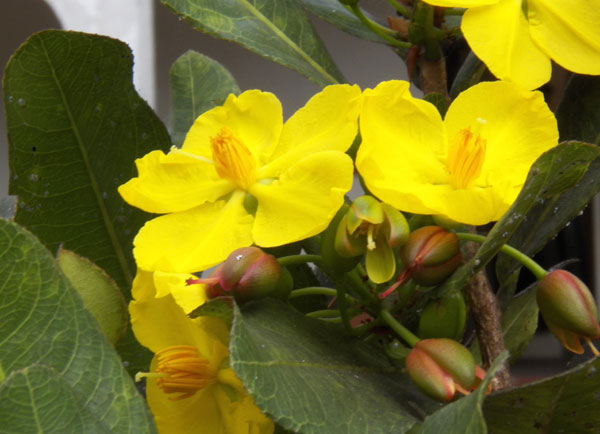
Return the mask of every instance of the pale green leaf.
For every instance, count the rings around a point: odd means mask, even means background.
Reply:
[[[102,331],[114,346],[127,329],[128,320],[126,303],[116,283],[100,268],[86,258],[82,257],[71,251],[60,248],[57,257],[57,263],[72,285],[76,289],[84,304],[97,321]]]

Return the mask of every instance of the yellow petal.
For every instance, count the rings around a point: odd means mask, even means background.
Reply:
[[[531,37],[542,50],[557,63],[568,70],[581,74],[600,75],[600,5],[599,1],[581,0],[528,0],[528,15]]]
[[[558,144],[558,132],[556,120],[545,102],[542,93],[527,91],[512,83],[497,81],[484,82],[470,88],[459,95],[449,108],[444,121],[449,138],[468,127],[487,142],[484,160],[480,175],[475,181],[475,185],[484,188],[496,187],[506,185],[519,187],[523,184],[531,165],[542,153]],[[515,190],[506,190],[512,195]]]
[[[541,51],[531,38],[527,21],[522,10],[522,0],[501,0],[496,4],[469,9],[464,14],[461,26],[464,36],[472,50],[486,65],[494,75],[500,79],[515,82],[528,89],[534,89],[539,87],[550,79],[551,73],[551,62],[547,55]]]
[[[446,140],[443,123],[438,111],[432,104],[412,97],[408,91],[409,83],[402,81],[390,81],[382,83],[372,90],[365,91],[360,119],[362,142],[357,154],[356,165],[367,186],[378,198],[400,210],[417,213],[428,214],[433,211],[423,203],[418,194],[413,194],[415,187],[432,183],[443,184],[448,182],[448,174],[445,167],[445,157]]]
[[[156,271],[153,276],[156,289],[156,297],[162,297],[168,295],[172,295],[175,301],[183,310],[187,314],[206,302],[207,298],[206,289],[206,285],[198,284],[187,285],[187,280],[197,278],[194,275],[185,273],[168,273]]]
[[[496,3],[500,0],[424,0],[424,2],[435,6],[448,7],[468,8],[487,5]]]
[[[265,247],[277,246],[297,241],[317,234],[325,229],[343,203],[345,193],[351,188],[353,176],[352,160],[344,153],[337,151],[327,151],[312,154],[302,159],[282,173],[281,177],[268,185],[257,183],[251,187],[250,192],[259,201],[253,231],[253,237],[256,244]]]
[[[156,213],[164,213],[180,211],[192,208],[206,202],[212,202],[232,191],[233,185],[230,181],[222,180],[217,174],[212,163],[178,155],[174,153],[165,154],[160,151],[154,151],[135,161],[139,175],[119,187],[118,191],[126,202],[147,212]]]
[[[296,112],[284,125],[279,142],[268,157],[271,163],[260,171],[261,177],[276,177],[291,164],[312,153],[330,150],[346,151],[351,145],[357,133],[358,127],[357,121],[361,102],[361,92],[359,86],[341,85],[332,85],[325,88],[310,99],[305,106]]]
[[[251,232],[254,218],[246,212],[243,206],[244,193],[236,190],[228,202],[222,201],[205,204],[190,210],[158,217],[146,223],[139,232],[134,241],[134,253],[138,266],[145,270],[155,270],[179,273],[189,273],[204,270],[221,262],[236,248],[252,245]]]
[[[143,298],[133,300],[129,305],[132,328],[137,339],[141,344],[154,352],[175,345],[192,345],[198,348],[202,355],[210,356],[214,350],[215,342],[227,342],[228,330],[224,322],[218,318],[202,317],[193,320],[187,317],[181,308],[170,295],[159,298],[147,296],[155,294],[155,290],[151,273],[139,271],[134,281],[132,293]]]
[[[212,154],[210,143],[212,138],[217,136],[224,126],[248,148],[254,157],[259,160],[263,152],[271,148],[278,141],[283,122],[281,105],[276,96],[270,93],[256,90],[248,90],[237,97],[231,94],[222,106],[216,107],[206,112],[198,117],[189,131],[183,144],[182,150],[211,158]]]

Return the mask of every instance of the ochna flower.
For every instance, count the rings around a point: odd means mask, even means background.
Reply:
[[[198,117],[188,133],[181,149],[174,148],[166,155],[160,151],[154,151],[136,161],[138,176],[120,187],[119,192],[128,203],[151,213],[165,214],[146,223],[134,240],[134,255],[140,269],[173,272],[194,272],[208,268],[224,260],[232,250],[253,244],[270,247],[291,243],[314,235],[325,229],[343,202],[344,194],[351,188],[353,169],[351,158],[344,154],[355,138],[361,97],[358,86],[335,85],[326,87],[283,124],[281,104],[273,94],[252,90],[244,92],[238,97],[231,94],[223,105],[208,111]]]
[[[486,65],[495,76],[503,80],[513,81],[529,89],[535,89],[549,81],[551,74],[551,59],[566,69],[581,74],[600,75],[600,3],[595,0],[423,0],[428,3],[439,6],[468,8],[462,19],[461,29],[472,50]]]
[[[544,152],[557,144],[558,132],[555,118],[548,108],[540,92],[529,92],[512,83],[502,82],[485,82],[474,86],[459,95],[449,108],[443,121],[434,105],[409,95],[409,83],[402,81],[388,81],[364,92],[360,124],[362,140],[357,156],[356,165],[369,190],[381,200],[403,211],[421,214],[441,215],[462,223],[480,225],[499,219],[514,201],[523,185],[531,165]]]
[[[155,285],[155,277],[151,273],[140,270],[134,281],[132,292],[134,298],[129,307],[133,331],[139,342],[155,353],[149,372],[137,374],[136,379],[147,378],[146,392],[147,399],[158,429],[161,434],[209,433],[214,434],[272,434],[275,426],[256,406],[227,362],[229,331],[223,320],[211,317],[188,318],[170,294],[160,296]]]

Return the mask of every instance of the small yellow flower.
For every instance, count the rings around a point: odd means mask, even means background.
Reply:
[[[161,434],[209,433],[214,434],[272,434],[275,426],[256,406],[227,362],[229,331],[222,319],[204,317],[190,319],[170,294],[160,293],[154,282],[161,282],[166,286],[182,286],[165,284],[164,281],[178,282],[176,277],[165,275],[157,277],[151,273],[140,270],[134,281],[132,292],[134,298],[129,307],[133,331],[140,343],[155,353],[149,372],[138,374],[137,379],[147,378],[147,399],[158,429]]]
[[[364,92],[360,124],[362,143],[357,154],[356,165],[369,190],[381,200],[403,211],[421,214],[442,215],[458,222],[479,225],[498,220],[513,203],[523,185],[531,165],[544,152],[557,144],[558,132],[555,118],[546,105],[540,92],[526,91],[514,84],[500,81],[481,83],[460,94],[449,108],[444,120],[433,105],[410,95],[408,82],[390,80]]]
[[[351,159],[345,153],[355,138],[361,97],[358,86],[335,85],[326,87],[283,124],[281,105],[274,95],[256,90],[246,91],[238,97],[230,94],[223,106],[210,110],[198,117],[189,132],[181,149],[174,148],[166,155],[160,151],[154,151],[136,161],[138,175],[119,188],[119,192],[128,203],[151,213],[165,214],[146,223],[134,240],[134,256],[141,269],[181,273],[204,270],[224,260],[232,250],[253,244],[270,247],[291,243],[314,235],[325,229],[343,202],[344,194],[351,188],[353,168]]]
[[[528,89],[535,89],[549,81],[551,74],[551,59],[566,69],[581,74],[600,75],[600,1],[596,0],[423,0],[428,3],[439,6],[468,8],[462,19],[461,29],[472,50],[499,79],[516,82]]]

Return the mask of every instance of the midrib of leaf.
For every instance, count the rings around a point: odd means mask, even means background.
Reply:
[[[246,0],[240,0],[243,5],[260,21],[264,24],[277,36],[287,44],[305,60],[318,72],[333,84],[338,84],[338,81],[328,73],[303,50],[278,28],[253,6]]]
[[[387,369],[383,367],[380,368],[364,367],[348,365],[332,365],[316,363],[291,362],[285,361],[279,361],[275,360],[271,361],[250,361],[238,360],[233,363],[239,365],[253,366],[270,367],[274,366],[283,367],[293,367],[312,368],[336,371],[345,371],[363,373],[395,372],[397,370],[391,367]]]
[[[192,104],[192,115],[194,122],[196,118],[196,110],[195,89],[195,84],[193,72],[192,61],[189,57],[187,60],[188,68],[190,76],[190,80]]]
[[[33,394],[33,389],[32,385],[29,380],[28,374],[24,372],[23,376],[27,384],[28,391],[31,403],[31,406],[38,433],[43,433],[44,431],[42,428],[40,419],[37,411],[37,407],[35,404],[35,400]]]
[[[70,106],[68,103],[52,62],[48,54],[43,38],[39,38],[51,72],[67,114],[75,137],[92,187],[97,204],[100,209],[105,228],[107,232],[123,274],[128,286],[132,283],[133,277],[130,271],[124,254],[119,243],[113,227],[110,223],[108,212],[103,202],[98,184],[94,175],[92,169],[87,152],[83,144],[79,130],[74,120]]]

